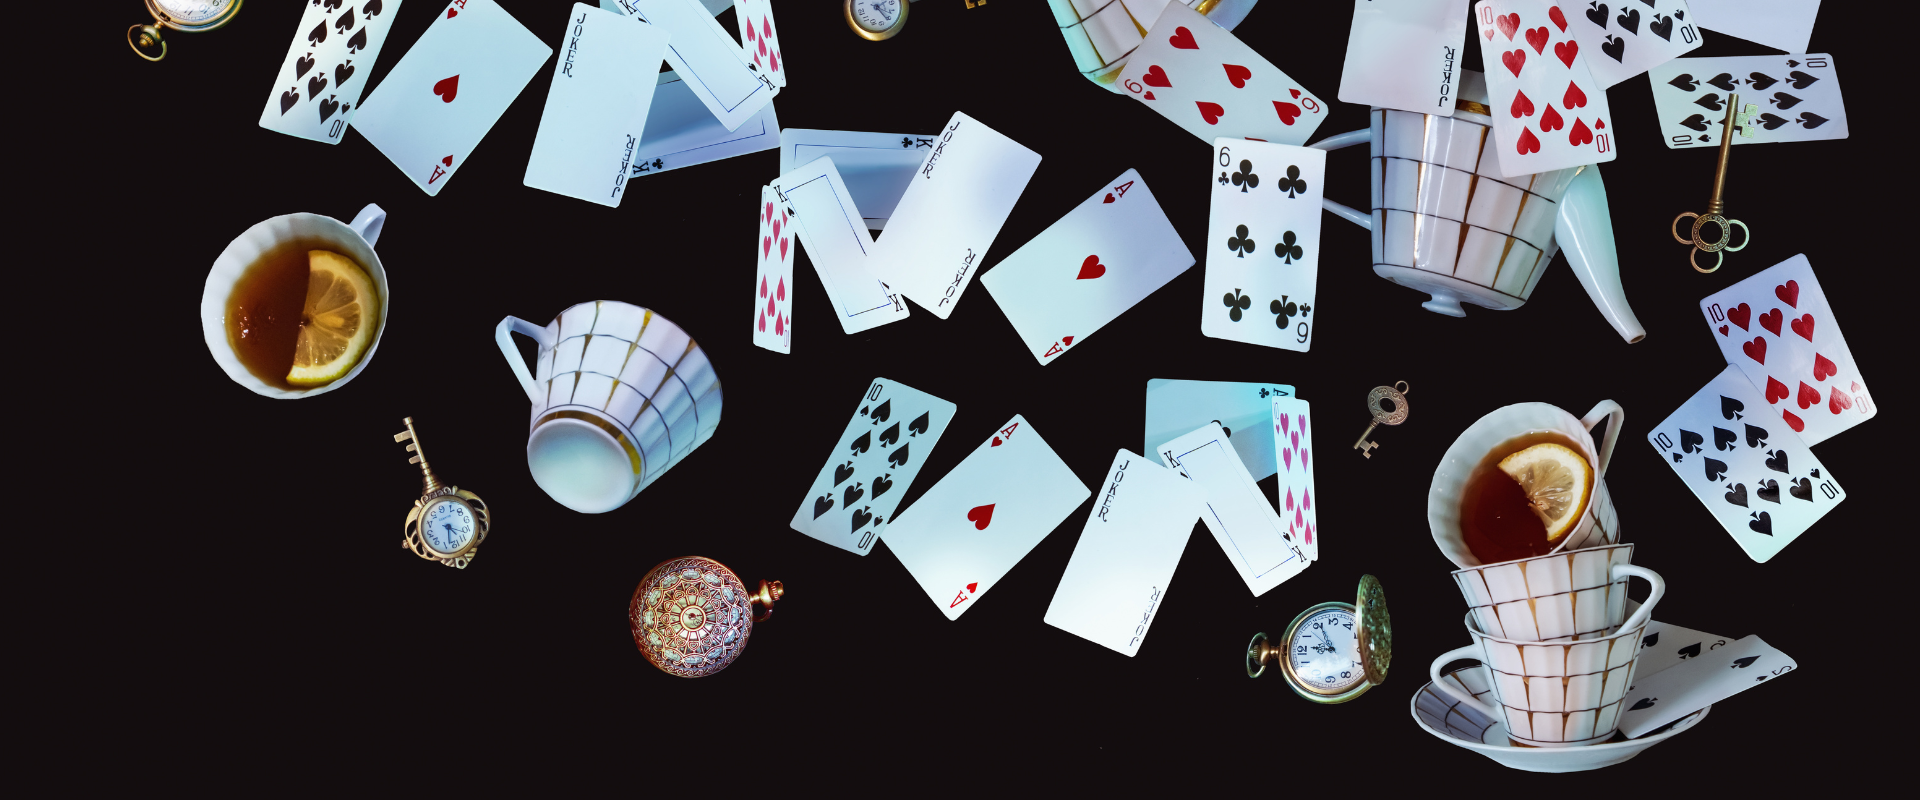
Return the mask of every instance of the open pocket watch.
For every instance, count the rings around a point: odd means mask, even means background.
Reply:
[[[1263,631],[1252,638],[1245,657],[1248,676],[1256,679],[1264,673],[1270,660],[1277,663],[1287,684],[1302,697],[1317,703],[1334,704],[1350,701],[1385,680],[1391,657],[1391,625],[1381,584],[1373,575],[1363,575],[1355,603],[1328,602],[1309,607],[1293,620],[1276,646]]]
[[[424,478],[423,495],[415,502],[406,519],[402,546],[422,558],[438,561],[444,565],[464,569],[476,555],[477,549],[490,530],[490,509],[479,496],[455,486],[441,484],[431,470],[421,450],[412,420],[409,416],[405,421],[407,430],[394,436],[395,442],[413,441],[405,449],[416,454],[408,462],[420,465]]]
[[[200,32],[213,30],[227,24],[238,12],[244,0],[144,0],[155,21],[150,25],[132,25],[128,31],[128,42],[137,54],[149,61],[159,61],[165,57],[168,48],[161,29],[169,28],[186,32]]]

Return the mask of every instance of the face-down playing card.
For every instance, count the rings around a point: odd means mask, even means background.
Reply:
[[[1164,379],[1150,379],[1146,385],[1144,451],[1157,461],[1160,457],[1154,445],[1173,439],[1210,422],[1219,423],[1252,480],[1259,481],[1275,474],[1277,466],[1275,440],[1264,432],[1271,418],[1273,397],[1294,397],[1294,387],[1285,384]]]
[[[1311,434],[1311,411],[1307,401],[1291,397],[1274,397],[1272,403],[1272,425],[1278,483],[1277,511],[1283,527],[1294,541],[1298,543],[1309,561],[1318,561],[1319,533],[1317,525],[1317,493],[1314,482],[1313,464],[1316,459]]]
[[[777,148],[782,140],[774,102],[770,102],[737,128],[730,130],[721,125],[700,102],[686,80],[670,70],[658,73],[657,84],[646,126],[634,158],[632,178]]]
[[[1090,492],[1021,416],[1015,416],[990,436],[883,531],[884,542],[950,620],[966,612],[1022,558],[1089,497]]]
[[[562,36],[567,48],[558,59],[524,179],[525,185],[616,208],[622,199],[656,88],[656,81],[643,70],[657,69],[668,42],[665,31],[583,3],[575,3]]]
[[[367,99],[350,123],[427,194],[436,195],[466,162],[483,137],[553,51],[492,0],[453,0]]]
[[[1106,485],[1093,506],[1044,618],[1044,622],[1130,657],[1136,654],[1168,591],[1169,585],[1196,521],[1205,504],[1204,493],[1190,481],[1134,453],[1120,449],[1106,475]]]
[[[1570,31],[1567,13],[1550,0],[1480,0],[1473,6],[1488,89],[1501,174],[1513,177],[1614,160],[1618,154],[1606,93],[1592,76],[1585,51]]]
[[[1849,136],[1846,115],[1833,58],[1827,54],[1755,56],[1675,59],[1649,72],[1662,137],[1669,148],[1718,147],[1732,95],[1738,93],[1733,144],[1844,139]]]
[[[1726,360],[1740,369],[1782,421],[1810,447],[1873,417],[1878,412],[1825,295],[1804,253],[1775,265],[1701,301],[1701,309]]]
[[[1638,737],[1681,717],[1792,672],[1798,665],[1793,659],[1755,636],[1747,636],[1716,650],[1712,650],[1650,676],[1642,675],[1636,663],[1633,682],[1623,702],[1624,710],[1620,712],[1619,730],[1629,738]]]
[[[1788,426],[1768,413],[1766,401],[1736,366],[1730,365],[1650,433],[1649,441],[1747,554],[1756,562],[1766,562],[1847,496],[1836,480]]]
[[[1256,598],[1305,569],[1310,564],[1300,545],[1288,533],[1269,502],[1232,451],[1222,428],[1215,422],[1156,447],[1160,460],[1200,486],[1207,496],[1207,508],[1201,518]]]
[[[1208,170],[1212,196],[1208,231],[1201,331],[1206,336],[1304,352],[1310,349],[1317,316],[1316,294],[1325,151],[1291,145],[1219,139]]]
[[[792,263],[797,246],[790,217],[771,186],[762,188],[759,209],[759,235],[755,243],[757,259],[753,340],[755,345],[781,353],[790,353],[792,317]]]
[[[831,156],[853,200],[862,212],[869,230],[882,230],[925,157],[939,139],[939,134],[921,135],[789,128],[780,132],[780,171],[786,173],[821,156]]]
[[[326,1],[309,3],[277,75],[275,84],[258,123],[261,127],[306,139],[333,144],[340,142],[353,116],[401,0]]]
[[[1172,2],[1160,14],[1143,44],[1128,58],[1118,83],[1128,94],[1208,143],[1220,137],[1245,138],[1296,145],[1304,144],[1326,117],[1323,102],[1227,31],[1192,9]]]
[[[1089,197],[1048,229],[1004,259],[981,279],[1034,357],[1044,365],[1083,343],[1088,337],[1192,266],[1195,260],[1136,170],[1128,170]]]
[[[772,184],[790,217],[832,303],[837,318],[846,333],[856,333],[907,317],[909,311],[904,300],[872,271],[874,243],[857,206],[853,202],[831,157],[821,157],[780,176]]]
[[[1685,0],[1642,0],[1623,2],[1610,3],[1591,2],[1582,10],[1577,3],[1569,3],[1563,13],[1575,38],[1580,44],[1595,81],[1603,90],[1699,47],[1703,38]]]
[[[791,521],[791,527],[814,538],[860,555],[869,553],[874,539],[893,522],[894,512],[929,453],[951,421],[956,409],[955,404],[881,377],[875,380],[864,393],[831,458],[819,473]]]

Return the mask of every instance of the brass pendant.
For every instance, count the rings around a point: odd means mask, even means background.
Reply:
[[[455,486],[440,484],[425,460],[412,420],[409,416],[404,420],[408,430],[394,436],[395,442],[413,441],[405,449],[416,454],[408,462],[420,465],[424,481],[423,495],[415,502],[407,517],[402,547],[425,559],[438,561],[444,565],[464,569],[477,553],[477,549],[490,530],[490,507],[478,496]]]

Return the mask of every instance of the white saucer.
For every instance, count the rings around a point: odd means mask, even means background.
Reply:
[[[1698,710],[1651,734],[1640,738],[1580,747],[1540,748],[1515,746],[1510,742],[1504,725],[1438,691],[1429,682],[1412,698],[1411,711],[1417,724],[1443,741],[1478,752],[1507,767],[1531,772],[1558,773],[1585,771],[1618,764],[1663,741],[1698,724],[1711,711],[1711,706]],[[1480,665],[1449,672],[1445,678],[1459,681],[1478,699],[1491,692],[1486,666]]]

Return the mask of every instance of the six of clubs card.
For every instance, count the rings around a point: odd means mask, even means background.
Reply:
[[[306,139],[338,144],[352,118],[395,15],[404,0],[326,0],[309,3],[277,76],[277,80],[259,121],[259,126]]]
[[[842,435],[832,457],[822,469],[789,524],[797,531],[862,556],[869,552],[874,539],[893,521],[893,513],[931,450],[952,419],[956,409],[952,403],[881,377],[871,384]]]
[[[1212,194],[1201,329],[1206,336],[1304,352],[1311,347],[1326,153],[1322,150],[1263,142],[1222,139],[1215,141],[1215,156],[1208,168]]]

